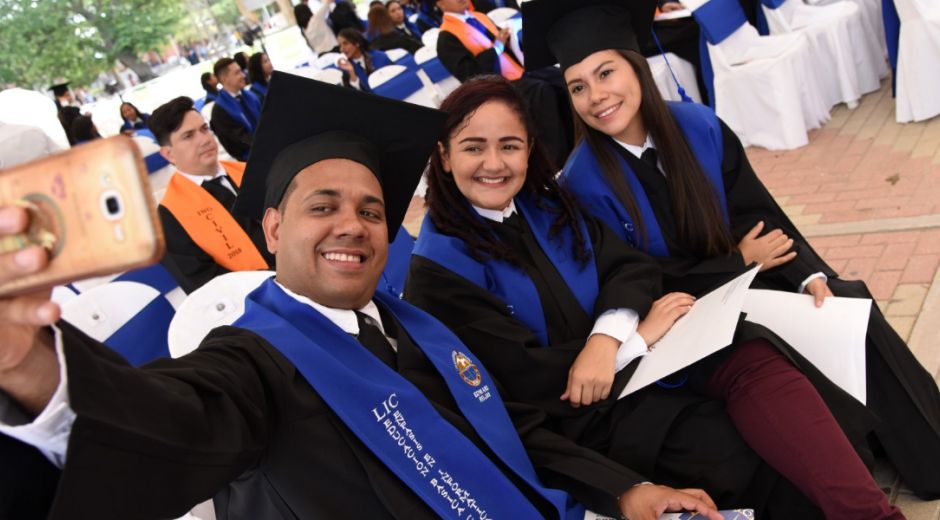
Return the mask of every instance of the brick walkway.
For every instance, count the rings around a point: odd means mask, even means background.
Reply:
[[[854,111],[842,105],[833,109],[831,121],[810,135],[810,144],[800,149],[783,152],[752,148],[746,152],[756,172],[815,248],[843,278],[864,280],[895,329],[907,340],[918,359],[940,379],[940,275],[940,117],[922,123],[899,125],[894,120],[894,102],[887,80],[879,91],[865,96]],[[879,483],[891,488],[892,498],[910,520],[940,520],[940,501],[922,502],[903,490],[892,471],[878,471]],[[415,198],[404,221],[411,234],[417,234],[424,211],[422,199]]]
[[[810,144],[798,150],[775,152],[753,148],[747,153],[758,175],[828,263],[845,278],[864,280],[895,329],[907,340],[914,353],[940,382],[940,281],[936,283],[940,261],[940,117],[919,124],[896,124],[889,82],[885,81],[880,91],[867,95],[854,111],[841,106],[833,110],[831,121],[810,135]],[[892,487],[891,496],[910,520],[940,520],[940,501],[924,502],[907,493],[890,470],[879,474],[879,483]]]

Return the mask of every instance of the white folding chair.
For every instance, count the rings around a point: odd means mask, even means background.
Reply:
[[[490,11],[486,14],[497,26],[519,13],[516,9],[507,7],[503,7],[501,8],[497,8]]]
[[[448,73],[445,75],[446,70],[438,61],[437,65],[440,65],[438,76],[431,78],[435,85],[440,91],[442,96],[445,97],[451,92],[461,85],[458,79]],[[414,58],[417,65],[421,67],[433,60],[437,60],[437,55],[436,48],[425,46],[416,51]]]
[[[940,5],[934,0],[894,0],[900,23],[896,80],[896,120],[900,122],[921,121],[940,114]]]
[[[703,102],[699,92],[694,65],[670,52],[664,55],[656,55],[647,58],[654,80],[663,99],[669,101],[682,101],[677,89],[676,80],[681,84],[689,98],[698,103]],[[675,79],[670,71],[670,66],[675,74]]]
[[[829,116],[829,108],[815,79],[819,71],[812,70],[808,57],[809,48],[805,35],[799,34],[760,37],[755,28],[749,25],[737,0],[687,0],[683,3],[692,11],[708,41],[708,51],[714,74],[713,86],[716,112],[735,132],[745,145],[754,145],[772,149],[791,149],[808,144],[807,130],[819,127]]]
[[[317,68],[321,69],[325,69],[332,66],[336,65],[337,60],[343,56],[341,53],[333,52],[329,52],[319,55],[315,62]]]
[[[402,65],[396,65],[387,65],[374,70],[369,76],[368,79],[369,86],[374,89],[380,86],[389,80],[397,76],[408,69]]]
[[[398,48],[394,48],[396,49],[391,49],[384,51],[388,58],[393,62],[397,62],[403,58],[404,58],[410,54],[404,49]]]
[[[341,70],[337,69],[324,69],[315,73],[312,79],[335,85],[342,85],[343,81],[343,74]]]
[[[868,34],[859,6],[849,1],[840,1],[825,5],[812,6],[803,4],[798,0],[763,0],[761,6],[772,34],[802,33],[806,35],[812,48],[817,70],[822,72],[819,78],[826,92],[827,100],[833,104],[844,102],[850,108],[854,108],[863,94],[880,89],[880,78],[886,76],[888,71],[883,53],[874,34]]]
[[[432,28],[423,33],[421,39],[424,46],[436,49],[438,36],[440,31],[438,28]]]
[[[198,289],[189,294],[179,307],[178,311],[171,322],[167,333],[170,355],[175,358],[180,357],[196,349],[201,342],[212,329],[231,324],[243,314],[245,297],[267,279],[274,275],[274,271],[240,271],[223,274],[213,279]]]
[[[173,165],[164,160],[160,161],[155,161],[163,158],[160,154],[160,146],[148,137],[140,136],[136,136],[131,138],[139,148],[148,168],[150,186],[155,200],[159,202],[164,192],[169,181],[176,169]],[[151,171],[150,169],[152,164],[163,164],[163,166]]]
[[[155,288],[136,282],[117,281],[95,287],[69,299],[62,304],[62,317],[67,321],[94,339],[103,343],[121,354],[135,366],[168,355],[166,331],[174,312],[172,304]]]

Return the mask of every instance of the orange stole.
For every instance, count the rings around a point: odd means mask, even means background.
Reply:
[[[247,234],[223,206],[205,190],[180,174],[173,174],[161,203],[180,223],[191,239],[218,264],[231,271],[261,270],[270,268]],[[225,161],[219,161],[223,168],[236,185],[240,186],[245,168],[245,163]]]
[[[457,37],[465,47],[475,56],[493,47],[493,43],[483,34],[469,25],[454,17],[444,15],[440,31],[450,33]],[[499,57],[501,75],[510,80],[516,80],[522,77],[524,70],[515,60],[504,52]],[[499,29],[487,16],[473,10],[468,14],[481,22],[493,35],[498,35]]]

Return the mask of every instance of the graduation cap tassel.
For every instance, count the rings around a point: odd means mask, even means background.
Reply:
[[[651,27],[651,34],[660,52],[663,57],[672,78],[676,85],[681,101],[690,103],[695,102],[687,95],[685,90],[678,80],[670,64],[665,52],[662,47],[654,30]]]

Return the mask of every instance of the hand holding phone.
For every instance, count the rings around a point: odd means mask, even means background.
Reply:
[[[82,145],[71,150],[0,172],[0,204],[16,220],[26,218],[26,222],[11,220],[9,225],[20,228],[18,232],[0,230],[0,252],[13,261],[19,253],[37,245],[48,252],[48,264],[38,272],[7,278],[0,276],[0,295],[18,294],[90,277],[114,273],[148,265],[158,260],[163,254],[164,240],[143,162],[136,145],[127,137],[118,136]]]

